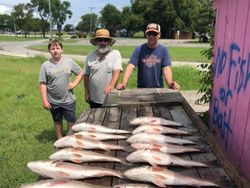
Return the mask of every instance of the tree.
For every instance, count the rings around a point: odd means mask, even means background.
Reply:
[[[81,31],[86,32],[91,32],[95,30],[97,26],[97,22],[98,16],[94,13],[90,14],[86,14],[82,16],[81,17],[81,21],[77,24],[76,28]]]
[[[109,4],[108,4],[102,9],[101,14],[100,23],[102,27],[104,27],[108,29],[111,35],[111,36],[115,36],[117,29],[118,31],[121,27],[121,21],[122,15],[120,11],[113,5]]]
[[[72,24],[67,24],[65,25],[63,30],[66,32],[69,32],[74,30],[74,25]]]
[[[25,35],[25,39],[27,36],[27,31],[29,31],[31,27],[31,22],[33,15],[32,11],[27,4],[18,4],[14,6],[14,12],[13,10],[12,14],[15,20],[15,24],[17,25],[18,29],[23,30]]]
[[[134,14],[141,16],[144,20],[143,28],[141,29],[145,30],[145,29],[148,24],[149,23],[153,22],[157,23],[161,25],[161,33],[163,38],[165,37],[169,37],[170,35],[171,30],[173,29],[175,24],[175,20],[177,15],[174,8],[172,0],[153,0],[155,1],[147,0],[142,1],[140,0],[134,0],[132,3],[131,9]]]
[[[10,31],[12,30],[13,32],[14,28],[13,23],[13,19],[10,15],[6,14],[0,14],[0,30],[6,31]]]
[[[41,20],[41,24],[43,36],[45,39],[45,32],[49,29],[49,25],[48,21],[49,17],[49,9],[48,0],[31,0],[31,3],[28,3],[28,5],[32,10],[38,14]]]
[[[198,14],[198,9],[199,5],[197,1],[198,0],[177,0],[179,1],[174,1],[173,5],[177,16],[177,20],[175,26],[176,29],[184,31],[191,31],[192,33],[194,26],[195,18]]]
[[[127,34],[127,36],[132,37],[135,32],[141,31],[142,27],[143,27],[144,21],[142,17],[133,13],[132,12],[130,7],[124,7],[122,13],[122,18],[121,27],[125,29]]]
[[[62,27],[65,22],[67,18],[71,18],[72,14],[73,13],[69,10],[70,4],[70,2],[66,1],[61,2],[60,0],[53,0],[52,7],[52,14],[53,20],[56,24],[59,37],[60,36],[61,36]]]
[[[54,24],[55,22],[60,36],[62,26],[66,20],[66,19],[71,17],[72,13],[69,9],[70,5],[71,4],[67,1],[65,1],[61,2],[60,0],[51,0],[51,5],[52,19]],[[49,27],[48,18],[49,20],[49,7],[48,0],[31,0],[31,4],[30,2],[29,5],[32,9],[32,10],[38,14],[42,22],[42,30],[43,36],[45,39],[45,32],[48,31]]]
[[[39,18],[35,18],[31,20],[31,25],[30,23],[31,27],[31,30],[35,32],[35,36],[37,31],[38,32],[42,30],[42,26],[41,28],[42,24],[42,23],[40,19]]]
[[[215,16],[211,1],[209,0],[199,0],[198,3],[198,12],[194,18],[194,30],[198,32],[199,34],[208,33],[212,32],[211,26],[213,26],[215,20]]]

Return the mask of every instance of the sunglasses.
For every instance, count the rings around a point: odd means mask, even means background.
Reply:
[[[154,36],[154,37],[158,35],[158,33],[154,32],[147,32],[147,36]]]
[[[109,42],[111,40],[108,38],[97,38],[96,41],[99,42]]]

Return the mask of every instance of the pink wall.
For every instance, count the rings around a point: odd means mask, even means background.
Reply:
[[[215,72],[214,77],[214,86],[212,92],[212,99],[210,105],[210,119],[209,126],[216,131],[216,136],[218,141],[228,157],[232,159],[237,166],[242,170],[246,177],[250,180],[250,0],[214,0],[214,7],[216,11],[216,20],[214,58],[214,68]]]

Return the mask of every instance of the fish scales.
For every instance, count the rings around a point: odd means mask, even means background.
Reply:
[[[124,174],[128,179],[133,180],[144,182],[150,182],[160,187],[173,186],[193,186],[197,187],[206,186],[219,187],[218,185],[208,180],[196,178],[184,175],[180,173],[174,172],[164,168],[155,167],[147,166],[140,166],[142,167],[137,167],[129,169],[124,172]]]
[[[76,164],[66,162],[58,161],[46,160],[43,160],[39,161],[32,161],[27,164],[28,168],[40,175],[44,177],[47,177],[57,179],[82,179],[96,177],[113,176],[121,178],[123,178],[122,173],[119,171],[109,169],[100,167],[87,166]]]

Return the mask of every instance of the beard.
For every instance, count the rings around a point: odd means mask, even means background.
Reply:
[[[110,49],[110,46],[109,45],[105,47],[97,46],[96,47],[96,48],[99,53],[103,54],[107,53]]]

